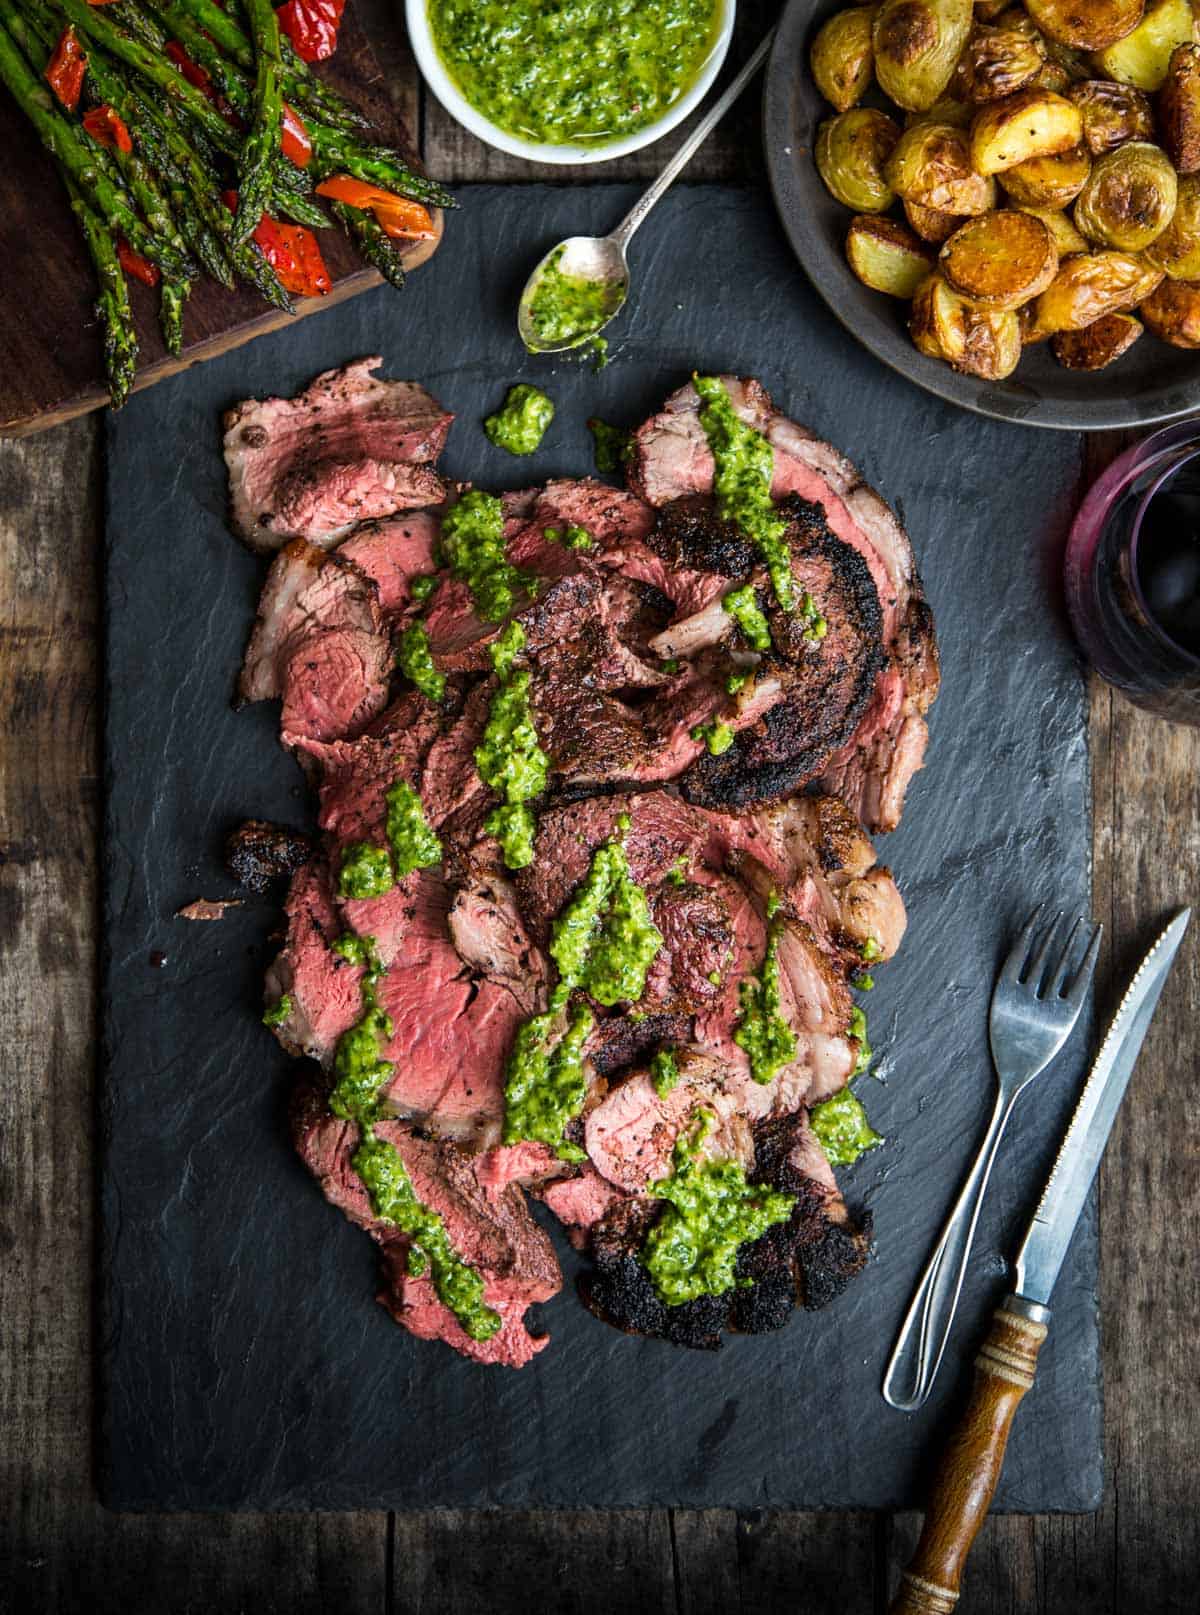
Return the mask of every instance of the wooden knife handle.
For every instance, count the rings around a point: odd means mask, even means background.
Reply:
[[[1024,1394],[1033,1384],[1038,1354],[1047,1333],[1046,1324],[1001,1308],[995,1313],[988,1337],[976,1357],[973,1390],[967,1407],[946,1448],[934,1482],[920,1540],[890,1608],[890,1615],[951,1615],[958,1600],[961,1576],[970,1548],[986,1517],[1000,1474],[1013,1417]]]

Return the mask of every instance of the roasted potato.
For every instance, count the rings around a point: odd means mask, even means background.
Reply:
[[[872,39],[874,7],[856,6],[837,13],[824,24],[815,37],[810,52],[810,66],[817,89],[839,113],[848,110],[859,102],[871,82],[873,71],[873,50]]]
[[[1056,63],[1045,61],[1031,82],[1034,87],[1051,91],[1056,94],[1065,95],[1073,81],[1066,69]]]
[[[1032,158],[1057,154],[1075,148],[1082,140],[1082,120],[1078,109],[1067,99],[1052,92],[1032,88],[1019,91],[1003,100],[986,104],[976,115],[971,125],[970,144],[971,165],[979,174],[990,175],[1002,172]]]
[[[1196,22],[1190,0],[1150,0],[1139,26],[1119,41],[1094,55],[1093,64],[1102,75],[1133,85],[1147,91],[1157,91],[1165,81],[1171,56],[1178,45],[1197,42]]]
[[[876,76],[883,91],[902,108],[917,111],[927,110],[942,95],[951,79],[973,24],[972,0],[886,0],[876,15],[873,36]]]
[[[974,13],[977,20],[981,22],[989,22],[1011,7],[1011,0],[975,0]]]
[[[1093,156],[1100,156],[1128,140],[1152,140],[1154,135],[1153,109],[1147,96],[1135,87],[1106,80],[1089,79],[1073,84],[1066,92],[1068,98],[1079,108],[1082,117],[1084,142]]]
[[[1023,348],[1050,340],[1049,334],[1038,329],[1036,323],[1036,302],[1023,305],[1017,312],[1018,325]]]
[[[1090,172],[1091,160],[1086,148],[1081,144],[1072,151],[1030,159],[1005,171],[1001,177],[1004,188],[1015,201],[1024,205],[1056,209],[1063,208],[1073,201],[1085,184]]]
[[[895,220],[861,214],[852,221],[846,240],[847,259],[856,276],[871,289],[909,301],[933,267],[933,250],[910,230]]]
[[[970,216],[986,212],[995,204],[995,181],[972,171],[967,133],[952,126],[920,123],[903,133],[889,158],[886,171],[887,181],[897,195],[941,212]]]
[[[1092,76],[1092,67],[1086,55],[1065,44],[1043,35],[1043,43],[1049,63],[1065,72],[1070,80],[1076,81],[1084,80]]]
[[[1200,172],[1200,46],[1191,43],[1178,46],[1171,55],[1166,76],[1159,92],[1157,106],[1161,142],[1178,172],[1185,175]]]
[[[883,212],[893,203],[894,195],[885,173],[887,163],[900,137],[899,127],[882,112],[864,108],[852,108],[821,124],[815,145],[814,156],[819,173],[830,192],[837,200],[859,213]]]
[[[1136,253],[1148,247],[1169,225],[1177,205],[1177,176],[1163,150],[1148,141],[1131,141],[1097,159],[1072,213],[1075,225],[1091,243]]]
[[[981,26],[973,30],[960,60],[963,84],[971,101],[978,104],[1000,99],[1032,83],[1046,64],[1044,51],[1039,38],[1004,26]]]
[[[1191,349],[1200,348],[1200,282],[1188,282],[1164,280],[1155,291],[1140,304],[1138,311],[1147,327],[1157,336],[1174,346]]]
[[[1078,231],[1066,211],[1023,206],[1019,210],[1039,219],[1050,230],[1060,258],[1073,254],[1086,252],[1090,249],[1087,241]]]
[[[941,245],[964,221],[964,216],[925,207],[906,198],[902,205],[909,224],[916,234],[926,242]]]
[[[1137,319],[1126,313],[1115,313],[1104,316],[1081,330],[1061,332],[1054,336],[1051,345],[1056,358],[1066,369],[1092,371],[1102,369],[1125,353],[1142,333],[1143,327]]]
[[[940,274],[934,273],[917,290],[910,319],[910,330],[915,345],[925,355],[946,360],[954,369],[989,380],[999,380],[1011,374],[1019,361],[1022,343],[1016,313],[982,310],[954,291]]]
[[[1067,46],[1093,51],[1112,45],[1126,37],[1141,22],[1146,0],[1026,0],[1027,10],[1044,35]]]
[[[1178,182],[1178,200],[1171,223],[1146,250],[1147,259],[1165,272],[1168,278],[1186,281],[1200,280],[1200,176],[1186,176]]]
[[[1154,291],[1162,279],[1162,272],[1138,256],[1116,251],[1101,251],[1064,259],[1055,278],[1038,299],[1035,307],[1034,328],[1038,334],[1052,335],[1061,331],[1080,330],[1108,314],[1127,311],[1137,306]]]
[[[905,129],[910,128],[922,123],[936,123],[947,124],[964,129],[969,127],[976,109],[968,102],[947,93],[940,98],[925,112],[906,112]]]
[[[1051,283],[1057,271],[1059,254],[1050,230],[1042,221],[1028,214],[1012,210],[1000,209],[967,221],[942,247],[939,257],[939,270],[953,288],[979,306],[998,311],[1013,310],[1039,295]]]

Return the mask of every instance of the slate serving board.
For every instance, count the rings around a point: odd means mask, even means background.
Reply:
[[[765,195],[709,187],[673,191],[636,246],[639,293],[615,330],[613,363],[603,372],[523,356],[512,318],[523,272],[555,238],[615,222],[633,198],[628,188],[478,188],[465,193],[458,250],[398,297],[375,293],[138,397],[109,425],[103,1155],[103,1491],[110,1506],[132,1509],[270,1509],[489,1505],[912,1506],[1003,1274],[1004,1259],[1046,1169],[1084,1067],[1086,1028],[1019,1109],[996,1171],[946,1368],[929,1406],[911,1418],[888,1409],[877,1390],[895,1329],[992,1102],[984,1020],[994,968],[1021,917],[1036,901],[1086,902],[1090,840],[1084,686],[1055,601],[1055,548],[1080,482],[1078,444],[958,413],[881,368],[830,319],[799,273]],[[276,905],[254,900],[209,926],[171,918],[191,898],[234,895],[218,862],[223,831],[247,814],[307,823],[311,809],[297,768],[276,746],[273,708],[233,713],[228,702],[263,568],[225,530],[219,411],[246,394],[295,391],[321,368],[378,350],[392,375],[419,377],[457,413],[445,469],[496,488],[591,470],[587,415],[633,423],[695,367],[756,373],[789,411],[847,450],[908,521],[938,621],[945,674],[927,767],[914,783],[903,828],[884,843],[909,905],[910,933],[868,1003],[877,1076],[865,1099],[888,1144],[845,1175],[849,1200],[875,1213],[877,1256],[829,1310],[707,1356],[622,1336],[586,1314],[571,1291],[577,1260],[560,1239],[569,1284],[541,1313],[553,1344],[522,1373],[478,1367],[402,1333],[374,1303],[375,1248],[323,1200],[290,1149],[285,1120],[291,1069],[257,1019]],[[1010,1447],[998,1506],[1016,1510],[1094,1509],[1101,1492],[1095,1222],[1088,1210],[1055,1296],[1055,1328]],[[546,384],[559,410],[542,452],[520,463],[487,444],[478,423],[518,378]]]

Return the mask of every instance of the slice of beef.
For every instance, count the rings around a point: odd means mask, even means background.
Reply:
[[[460,887],[454,894],[447,919],[449,933],[458,956],[468,968],[506,985],[529,1014],[538,1006],[547,978],[547,961],[531,940],[519,912],[512,884],[495,874],[489,879]]]
[[[274,1027],[275,1035],[288,1053],[329,1063],[339,1038],[361,1015],[360,971],[332,951],[332,945],[346,928],[334,900],[328,865],[319,857],[302,866],[293,877],[285,909],[287,927],[284,945],[267,971],[264,995],[269,1006],[287,998],[291,1008],[283,1022]]]
[[[492,1195],[479,1183],[472,1158],[457,1147],[422,1138],[409,1127],[393,1122],[377,1123],[376,1132],[400,1153],[418,1199],[441,1217],[455,1251],[484,1276],[484,1302],[502,1316],[502,1328],[488,1341],[473,1341],[438,1296],[431,1277],[408,1274],[409,1237],[374,1214],[367,1191],[351,1165],[360,1129],[329,1114],[321,1086],[302,1082],[294,1097],[292,1121],[294,1144],[328,1200],[368,1233],[381,1248],[383,1285],[377,1298],[399,1324],[421,1339],[439,1339],[475,1361],[521,1367],[548,1343],[548,1337],[531,1335],[524,1320],[528,1306],[548,1300],[561,1288],[561,1273],[549,1239],[531,1218],[520,1190],[511,1185]]]
[[[245,702],[282,697],[281,728],[286,743],[353,737],[362,731],[387,702],[392,652],[382,616],[376,585],[351,563],[297,539],[276,555],[264,587],[239,681],[239,698]]]
[[[382,611],[393,616],[406,616],[413,605],[410,589],[414,577],[430,574],[435,568],[435,552],[438,530],[437,518],[429,512],[419,511],[361,525],[338,547],[341,557],[354,563],[377,584]]]
[[[599,1020],[587,1044],[588,1057],[598,1075],[606,1079],[627,1068],[643,1063],[661,1048],[676,1046],[688,1040],[692,1021],[688,1015],[649,1012],[635,1020],[625,1015],[615,1015]]]
[[[305,833],[286,826],[259,820],[247,820],[228,833],[224,846],[224,866],[233,879],[250,891],[261,894],[276,880],[288,877],[313,855],[312,838]]]
[[[579,1235],[606,1217],[623,1196],[587,1162],[569,1177],[562,1178],[537,1191],[537,1195],[562,1223]]]
[[[453,416],[416,383],[383,381],[373,374],[383,361],[374,355],[318,376],[305,392],[292,399],[247,400],[225,414],[224,451],[230,479],[231,521],[235,531],[255,549],[272,550],[297,537],[326,548],[360,521],[441,502],[445,485],[431,467],[443,447]]]

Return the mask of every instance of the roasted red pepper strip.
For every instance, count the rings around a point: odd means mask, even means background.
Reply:
[[[305,125],[294,109],[285,102],[283,106],[281,147],[284,155],[297,167],[304,168],[308,166],[313,150],[312,143]]]
[[[118,259],[124,271],[151,287],[157,286],[160,279],[160,270],[153,264],[132,250],[124,239],[119,239],[117,245]]]
[[[73,111],[77,110],[86,71],[87,59],[79,40],[72,26],[68,24],[60,37],[45,71],[45,78],[60,102],[66,109]]]
[[[127,126],[117,112],[106,103],[87,110],[83,119],[83,128],[102,145],[111,148],[115,145],[121,151],[127,153],[132,151],[133,145]]]
[[[398,196],[382,188],[345,175],[335,175],[317,184],[316,193],[360,209],[372,211],[380,225],[388,235],[398,239],[431,239],[435,233],[432,219],[427,209],[415,202]]]
[[[287,34],[299,56],[306,62],[325,60],[334,54],[345,0],[288,0],[276,13],[280,27]]]
[[[211,78],[207,71],[192,60],[182,45],[172,39],[165,44],[164,52],[175,65],[188,83],[208,94],[210,90]],[[98,0],[89,0],[89,3],[98,3]],[[104,4],[110,0],[103,0]]]
[[[283,286],[290,293],[301,296],[322,296],[328,294],[332,284],[315,235],[304,227],[280,222],[264,213],[252,236]],[[238,192],[230,190],[222,193],[222,200],[231,212],[236,212],[238,205]]]

